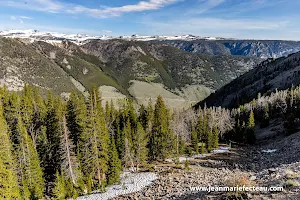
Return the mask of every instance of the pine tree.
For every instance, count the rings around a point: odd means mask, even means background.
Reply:
[[[130,165],[132,170],[133,172],[134,170],[133,156],[132,145],[131,147],[130,143],[126,137],[125,140],[125,145],[124,160],[125,166]]]
[[[121,130],[121,126],[123,125],[122,120],[122,115],[120,114],[118,114],[113,124],[115,131],[115,136],[116,146],[118,153],[120,159],[123,160],[124,155],[125,143],[125,135],[123,130]]]
[[[261,128],[265,128],[265,127],[269,126],[269,108],[268,104],[267,104],[264,109],[264,115],[260,126]]]
[[[107,181],[109,185],[120,181],[120,180],[121,162],[118,156],[118,153],[115,144],[114,138],[112,136],[110,139],[109,153],[109,157],[107,177]]]
[[[134,167],[133,160],[134,158],[133,143],[131,123],[129,119],[127,119],[127,121],[123,131],[124,137],[124,152],[123,161],[125,165],[125,166],[130,165],[131,165],[132,170]]]
[[[77,187],[78,186],[81,179],[81,174],[78,161],[74,151],[76,147],[73,145],[73,141],[70,137],[70,133],[67,126],[66,122],[66,118],[64,114],[62,117],[62,124],[63,134],[61,137],[61,146],[60,148],[62,152],[61,154],[62,156],[62,165],[61,163],[62,175],[63,175],[65,180],[70,180],[70,181],[73,185]]]
[[[216,125],[214,125],[213,130],[213,146],[212,144],[213,148],[218,148],[219,144],[219,131]]]
[[[208,133],[207,140],[207,148],[208,152],[211,152],[213,147],[213,139],[214,139],[213,135],[213,131],[211,129]]]
[[[131,126],[132,130],[135,130],[137,126],[137,116],[134,105],[133,101],[130,99],[128,99],[127,104],[128,116],[127,116],[130,121]]]
[[[14,92],[10,94],[9,93],[7,98],[5,101],[7,102],[3,105],[4,111],[4,115],[8,125],[10,129],[11,135],[10,135],[12,143],[14,148],[20,143],[20,136],[17,130],[18,117],[20,113],[20,99],[18,95]]]
[[[3,110],[2,103],[0,103],[0,144],[1,142],[0,149],[0,199],[21,199],[17,181],[17,176],[15,170],[14,172],[15,164],[12,152],[12,145],[10,140],[9,135],[8,127],[3,115]]]
[[[182,136],[180,135],[179,135],[178,150],[179,155],[180,154],[184,154],[185,152],[185,143]]]
[[[145,129],[146,132],[148,137],[149,137],[150,133],[152,130],[153,126],[154,114],[154,110],[153,108],[151,98],[150,100],[147,107],[147,113],[146,117],[147,125]]]
[[[201,143],[201,154],[203,155],[204,154],[206,150],[205,145],[205,143]]]
[[[197,154],[199,153],[198,140],[198,134],[195,128],[193,127],[195,126],[192,126],[192,130],[191,137],[192,144],[195,152]]]
[[[45,122],[46,128],[46,132],[47,142],[43,148],[45,151],[46,156],[45,156],[43,165],[44,169],[46,184],[46,193],[51,194],[52,183],[56,180],[55,172],[60,170],[62,163],[61,138],[63,134],[62,124],[62,120],[63,106],[61,101],[57,98],[53,98],[50,92],[48,96],[47,109],[47,114]]]
[[[147,146],[148,140],[146,133],[143,127],[140,122],[138,122],[136,132],[134,136],[133,148],[134,150],[134,160],[136,164],[137,162],[137,170],[139,164],[143,164],[147,161],[148,155],[148,150],[146,146]]]
[[[132,150],[133,143],[133,139],[132,128],[130,120],[128,119],[125,126],[123,131],[124,133],[124,137],[128,140],[129,144],[128,144]]]
[[[96,88],[94,88],[91,93],[89,102],[87,126],[87,130],[84,136],[85,140],[84,142],[83,157],[83,161],[82,166],[85,177],[90,178],[96,177],[97,181],[96,183],[90,180],[86,180],[87,183],[91,182],[93,187],[100,189],[103,189],[106,183],[106,175],[108,168],[108,163],[109,157],[108,153],[109,149],[109,134],[106,125],[104,110],[103,110],[98,92]]]
[[[82,138],[84,137],[84,133],[86,130],[87,114],[87,110],[85,102],[83,96],[79,96],[74,93],[71,93],[70,98],[67,104],[67,125],[70,132],[70,138],[75,146],[75,150],[74,151],[76,155],[80,154],[80,147],[83,140]]]
[[[43,164],[44,164],[47,150],[47,144],[48,144],[46,132],[46,126],[45,122],[47,114],[47,107],[43,98],[39,95],[39,92],[35,87],[33,91],[34,103],[34,115],[33,115],[31,127],[29,127],[29,134],[31,135],[33,142],[33,144],[37,150],[41,163],[42,167],[44,167]]]
[[[169,140],[172,139],[169,127],[169,111],[166,107],[164,102],[161,96],[158,96],[155,106],[153,123],[153,127],[149,143],[149,148],[150,157],[152,160],[163,159],[167,156],[168,153],[170,153],[170,144],[174,142]]]
[[[148,123],[147,116],[147,110],[143,104],[142,104],[139,110],[139,113],[138,122],[141,123],[141,124],[143,127],[145,131],[147,128]]]
[[[32,128],[32,125],[34,113],[34,101],[32,88],[26,84],[25,84],[22,96],[21,97],[21,103],[20,108],[22,120],[28,132],[29,132],[30,128]]]
[[[197,137],[199,141],[203,141],[204,139],[204,135],[203,130],[204,132],[203,127],[203,118],[202,113],[199,113],[198,121],[197,126]]]
[[[208,120],[206,107],[205,109],[204,107],[203,119],[202,134],[202,138],[207,141],[208,139],[208,135],[210,134],[209,131],[210,133],[210,128],[208,124]]]
[[[65,181],[63,175],[61,175],[57,170],[56,175],[56,177],[54,185],[53,194],[54,198],[58,200],[62,200],[66,199],[67,195],[67,190]]]
[[[44,186],[43,172],[42,170],[37,152],[33,145],[32,139],[31,138],[28,134],[25,126],[22,121],[21,117],[19,115],[18,120],[17,131],[19,132],[21,139],[20,137],[19,151],[18,153],[19,167],[22,172],[21,171],[22,180],[26,182],[26,186],[30,192],[30,198],[43,198]]]
[[[249,129],[253,129],[255,126],[254,112],[252,111],[251,111],[249,116],[249,120],[247,126]]]
[[[251,111],[249,116],[249,120],[247,125],[246,134],[246,141],[250,144],[254,144],[256,139],[255,136],[254,130],[255,124],[254,114],[253,111]]]

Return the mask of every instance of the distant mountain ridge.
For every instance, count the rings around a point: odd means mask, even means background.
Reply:
[[[175,40],[190,41],[199,39],[208,40],[221,40],[225,38],[216,37],[203,37],[191,35],[168,36],[146,36],[134,35],[126,36],[128,35],[120,36],[109,36],[105,35],[97,36],[92,36],[84,34],[66,34],[54,32],[46,32],[30,29],[28,30],[14,30],[0,31],[0,36],[14,38],[25,38],[55,43],[56,42],[60,42],[64,40],[67,40],[80,45],[87,43],[92,40],[105,40],[118,39],[136,41],[152,41]]]
[[[300,51],[300,41],[293,41],[271,40],[228,40],[224,39],[222,40],[201,40],[185,41],[179,40],[161,41],[159,42],[167,45],[176,47],[183,50],[190,52],[206,54],[211,55],[229,55],[250,56],[254,56],[264,58],[264,59],[269,58],[276,58],[288,55],[295,52]]]
[[[259,95],[257,94],[265,95],[269,94],[277,89],[278,90],[284,90],[300,84],[300,52],[297,52],[288,56],[275,59],[269,59],[263,62],[253,69],[241,76],[227,84],[195,106],[197,107],[206,105],[210,106],[237,107],[242,104],[247,103],[251,101]]]
[[[276,58],[288,55],[295,52],[300,51],[300,41],[268,40],[260,40],[238,39],[232,39],[217,37],[205,37],[190,35],[168,36],[142,36],[138,35],[124,36],[109,36],[105,35],[97,36],[91,36],[84,34],[66,34],[51,32],[42,32],[37,30],[33,30],[18,30],[0,31],[0,36],[14,38],[25,38],[34,41],[44,41],[53,44],[57,44],[62,41],[67,40],[79,45],[83,45],[94,40],[112,40],[117,39],[129,41],[146,41],[175,47],[185,51],[204,54],[221,56],[220,55],[254,56],[266,59],[267,58]]]
[[[171,106],[178,107],[194,104],[208,96],[210,93],[256,66],[262,59],[256,57],[234,56],[227,55],[223,56],[212,56],[187,52],[170,46],[148,42],[114,39],[116,40],[93,40],[83,45],[77,45],[67,40],[54,44],[42,41],[30,40],[26,38],[10,38],[0,37],[0,85],[6,84],[10,90],[21,90],[25,83],[35,85],[45,92],[49,89],[53,89],[56,94],[67,95],[72,91],[76,90],[83,93],[95,86],[104,94],[106,99],[122,96],[132,97],[140,103],[145,103],[161,94]]]

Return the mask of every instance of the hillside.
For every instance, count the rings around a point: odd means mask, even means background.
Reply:
[[[289,55],[288,57],[283,57],[276,59],[269,59],[263,62],[253,69],[224,86],[219,90],[211,95],[198,105],[203,105],[204,103],[208,106],[216,106],[235,107],[239,105],[251,101],[254,97],[255,99],[260,92],[261,95],[268,94],[276,89],[280,90],[289,88],[300,84],[300,78],[299,80],[300,72],[300,52]]]
[[[115,97],[124,95],[132,97],[140,103],[145,103],[159,95],[164,96],[171,107],[188,106],[204,99],[213,91],[218,89],[227,83],[251,69],[261,62],[261,58],[240,56],[214,56],[190,53],[173,47],[141,41],[109,40],[94,40],[83,45],[79,46],[67,40],[54,44],[41,41],[34,41],[26,39],[0,38],[0,56],[2,60],[1,65],[1,85],[6,84],[10,90],[21,90],[25,82],[37,86],[44,92],[50,88],[57,94],[67,94],[74,90],[85,93],[94,86],[102,88],[103,98],[108,100]]]
[[[13,39],[8,39],[0,37],[0,67],[1,85],[6,84],[9,90],[18,91],[23,89],[24,83],[29,83],[42,89],[43,90],[53,89],[58,95],[64,92],[70,92],[77,89],[76,88],[71,81],[71,77],[62,69],[56,65],[53,61],[36,50],[33,45],[24,43],[20,41]],[[51,52],[48,52],[49,57]]]
[[[191,96],[204,99],[205,95],[193,95],[197,92],[203,90],[207,91],[212,90],[216,90],[229,81],[237,77],[255,66],[261,59],[254,57],[224,56],[212,56],[199,54],[195,54],[179,50],[173,47],[145,42],[117,40],[111,40],[107,41],[100,40],[93,41],[81,46],[82,51],[95,56],[104,63],[103,70],[115,78],[122,87],[126,88],[130,87],[131,80],[153,83],[160,83],[165,89],[185,98]],[[193,101],[197,100],[194,97]]]
[[[206,40],[202,39],[200,40],[185,41],[179,40],[171,40],[159,41],[159,42],[167,45],[176,47],[189,52],[200,53],[211,55],[228,55],[251,56],[255,56],[263,58],[272,58],[270,57],[276,58],[284,56],[296,52],[300,50],[300,41],[291,41],[269,40],[225,40],[227,39],[219,40]]]

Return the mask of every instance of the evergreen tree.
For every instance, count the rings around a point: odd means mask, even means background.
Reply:
[[[197,155],[199,153],[198,140],[198,134],[195,128],[194,129],[194,125],[192,128],[191,139],[194,150]]]
[[[185,143],[182,136],[180,135],[179,135],[178,150],[179,155],[180,154],[184,154],[185,152]]]
[[[249,116],[249,120],[247,126],[247,128],[252,129],[256,126],[255,125],[254,113],[255,112],[251,111]]]
[[[138,122],[141,123],[141,124],[143,127],[145,131],[147,128],[148,123],[147,114],[147,110],[143,104],[142,104],[139,110],[139,113]]]
[[[45,122],[47,114],[47,107],[43,98],[39,95],[39,91],[35,88],[33,89],[34,105],[34,115],[33,115],[31,127],[29,127],[29,134],[31,135],[33,142],[34,145],[37,150],[41,162],[41,166],[44,167],[47,149],[48,149],[47,144],[48,144],[46,132],[46,124]]]
[[[53,193],[53,197],[54,196],[56,200],[62,200],[66,199],[67,195],[67,190],[65,181],[63,175],[61,175],[57,170],[56,175],[56,177],[54,185]]]
[[[3,109],[1,101],[0,102],[0,144],[1,142],[0,149],[0,199],[20,199],[20,192],[18,187],[17,176],[15,170],[14,172],[15,164],[12,152],[12,145],[10,140],[9,135],[8,127],[3,115]]]
[[[92,187],[103,189],[106,184],[106,175],[108,168],[108,164],[109,156],[108,158],[109,144],[109,134],[106,125],[104,110],[103,110],[98,92],[95,87],[90,94],[89,106],[88,111],[87,130],[85,136],[84,134],[85,142],[83,152],[83,172],[86,178],[91,178],[96,177],[97,181],[95,184],[92,180],[86,180],[87,183],[90,182],[92,183]]]
[[[204,154],[206,150],[205,145],[205,143],[201,143],[201,154],[203,155]]]
[[[44,147],[46,156],[43,164],[46,183],[46,190],[47,194],[51,194],[52,186],[56,178],[56,171],[60,171],[62,163],[61,138],[63,134],[62,123],[63,105],[59,98],[53,98],[50,92],[48,96],[47,109],[47,114],[45,122],[46,128],[46,132],[47,142]]]
[[[251,111],[249,116],[249,120],[247,125],[246,134],[246,141],[250,144],[254,144],[256,139],[255,136],[254,130],[255,124],[254,114],[253,111]]]
[[[22,96],[21,97],[21,101],[20,108],[22,120],[28,132],[29,132],[32,127],[33,118],[34,114],[34,101],[32,88],[26,84],[25,84]]]
[[[20,136],[19,152],[18,153],[19,167],[22,172],[21,173],[21,178],[23,182],[24,184],[24,182],[30,193],[30,198],[43,198],[44,186],[43,172],[42,170],[37,152],[33,145],[32,139],[31,138],[28,134],[25,126],[20,116],[19,116],[18,120],[17,131],[19,132]]]
[[[134,105],[133,101],[130,99],[128,99],[127,102],[127,108],[128,116],[127,116],[130,121],[131,126],[132,130],[135,130],[137,126],[137,116]]]
[[[203,137],[205,142],[206,140],[208,143],[208,136],[210,133],[210,128],[208,124],[208,120],[206,107],[204,108],[203,119],[202,134],[202,139]]]
[[[147,125],[145,129],[146,132],[149,138],[150,133],[152,130],[153,126],[154,114],[154,110],[153,108],[151,98],[147,107],[147,117],[146,115],[147,120],[145,121],[147,121]]]
[[[213,141],[214,139],[213,132],[211,129],[208,133],[207,140],[207,148],[208,152],[211,152],[213,147]]]
[[[213,148],[218,148],[219,144],[219,131],[216,125],[214,125],[213,130],[213,146],[212,144]]]
[[[121,162],[118,156],[118,153],[115,145],[114,138],[112,137],[110,138],[109,155],[108,169],[107,176],[107,181],[109,185],[120,181],[120,180]]]
[[[84,138],[84,133],[86,130],[87,114],[87,110],[83,95],[82,97],[74,93],[71,93],[70,98],[67,104],[67,125],[70,132],[70,138],[75,146],[74,152],[78,157],[80,153],[80,148],[82,141],[83,136]]]
[[[203,141],[204,139],[204,135],[203,130],[204,132],[203,127],[203,118],[202,113],[199,113],[198,121],[197,126],[197,138],[199,141]]]
[[[260,125],[261,128],[265,128],[265,127],[269,126],[269,108],[268,104],[267,104],[264,109],[264,113],[262,121]]]
[[[171,143],[173,144],[172,138],[169,127],[169,112],[165,105],[165,104],[161,96],[158,96],[155,106],[153,122],[153,127],[149,143],[149,151],[151,160],[164,159],[171,150],[170,147],[171,147]]]
[[[130,165],[132,170],[134,170],[133,156],[132,145],[131,147],[129,140],[128,142],[128,138],[125,138],[124,144],[125,144],[124,160],[125,166],[126,166]]]
[[[18,117],[20,113],[20,99],[18,95],[14,92],[10,94],[9,93],[7,98],[5,101],[7,102],[3,105],[4,111],[4,115],[8,125],[10,129],[11,135],[10,135],[12,143],[14,148],[16,148],[20,142],[20,136],[18,130],[17,132]]]
[[[127,144],[131,147],[129,148],[132,149],[133,143],[133,139],[132,128],[130,120],[128,119],[125,126],[123,132],[125,133],[123,133],[125,138],[128,140],[129,144]]]
[[[61,145],[62,165],[61,163],[62,175],[63,175],[65,180],[70,180],[71,184],[77,187],[78,186],[81,179],[81,173],[79,168],[79,164],[77,158],[75,154],[75,147],[71,138],[70,137],[70,133],[67,126],[66,122],[66,118],[64,114],[62,117],[62,124],[63,134],[61,137]]]
[[[123,130],[124,140],[124,152],[123,161],[125,165],[125,166],[130,165],[131,165],[132,169],[134,167],[133,162],[134,155],[133,146],[133,140],[131,124],[130,119],[127,119],[126,124]]]
[[[133,145],[134,153],[134,160],[136,164],[137,162],[137,170],[139,164],[143,164],[147,161],[148,155],[148,150],[146,146],[147,146],[148,140],[146,133],[142,125],[138,121],[137,126],[136,133],[135,133]]]
[[[118,153],[120,159],[123,160],[124,155],[125,143],[125,135],[123,130],[121,130],[121,126],[123,125],[121,117],[121,114],[118,114],[116,118],[116,119],[113,124],[115,131],[116,134],[115,135],[116,146]]]

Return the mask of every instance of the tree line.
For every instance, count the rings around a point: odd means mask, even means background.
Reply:
[[[99,93],[96,88],[91,91],[88,98],[72,92],[67,101],[48,92],[47,99],[40,95],[37,88],[25,85],[24,90],[18,93],[8,91],[6,87],[0,88],[0,176],[0,199],[40,199],[46,196],[55,199],[75,198],[81,195],[90,193],[95,190],[104,192],[106,186],[120,181],[120,173],[125,166],[135,170],[149,162],[163,159],[176,152],[176,137],[170,126],[172,114],[165,104],[162,97],[158,97],[155,104],[150,103],[146,106],[140,106],[138,110],[136,106],[131,99],[125,99],[116,107],[113,102],[107,103],[103,106]]]

